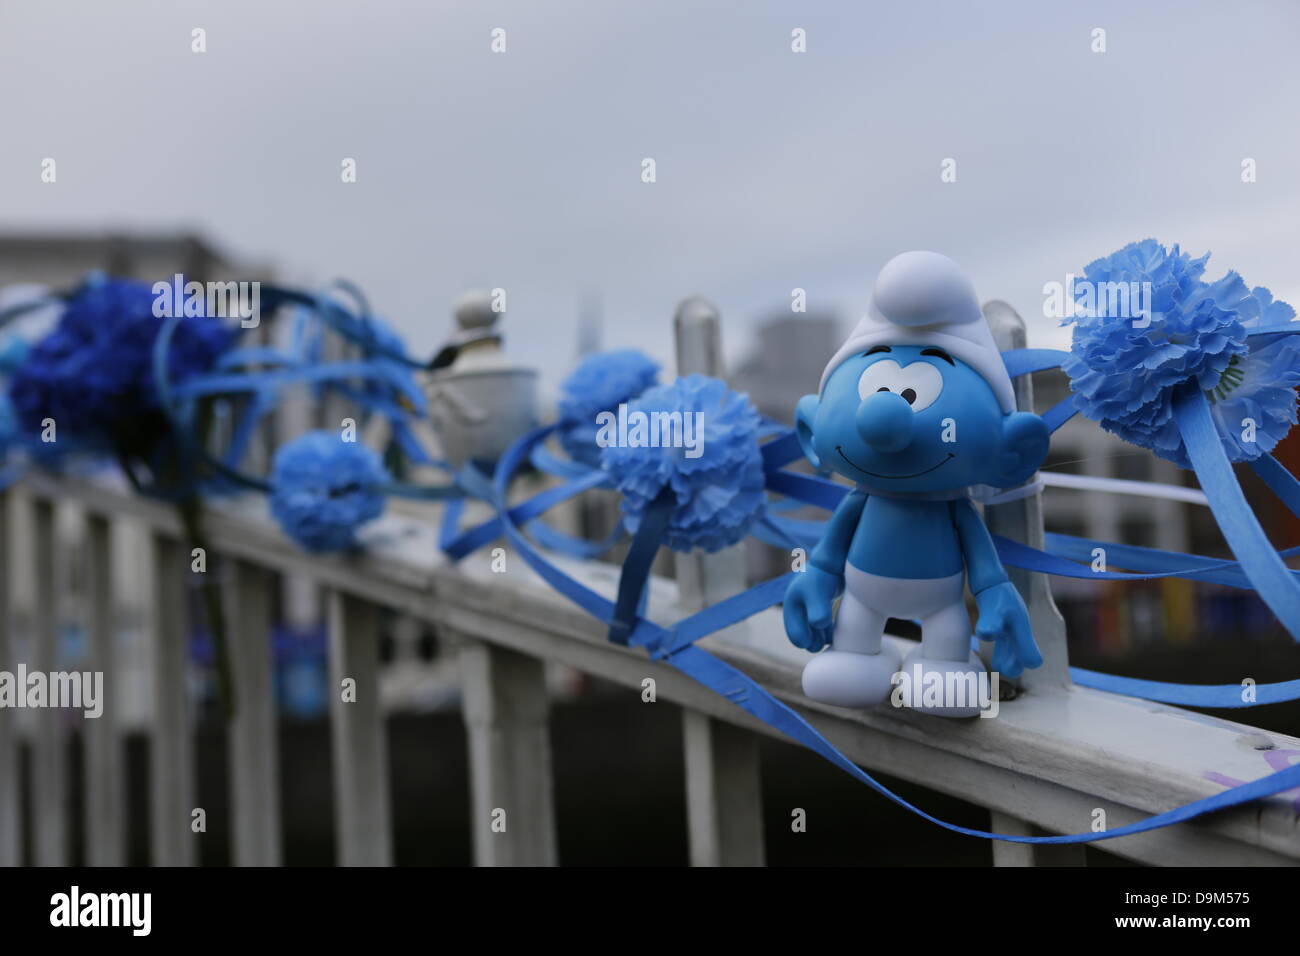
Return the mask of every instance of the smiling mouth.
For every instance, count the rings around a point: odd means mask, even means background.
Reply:
[[[901,475],[888,475],[871,472],[856,464],[843,453],[842,446],[836,446],[837,453],[851,466],[862,473],[877,477],[892,479],[903,479],[917,477],[930,473],[942,466],[955,457],[955,453],[948,453],[945,459],[931,467],[919,472]]]

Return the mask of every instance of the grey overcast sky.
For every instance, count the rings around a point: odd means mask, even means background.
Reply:
[[[1264,2],[783,2],[528,2],[0,0],[0,230],[197,230],[236,258],[270,264],[295,281],[351,277],[421,353],[448,333],[450,299],[469,285],[507,288],[511,351],[543,366],[552,384],[572,365],[579,301],[594,294],[603,302],[605,346],[636,346],[668,359],[674,302],[698,291],[724,309],[728,354],[742,354],[756,321],[788,307],[792,288],[806,288],[811,308],[836,310],[846,327],[863,310],[876,271],[892,254],[917,247],[943,251],[968,268],[982,296],[1007,298],[1030,319],[1032,344],[1063,344],[1056,322],[1042,315],[1042,285],[1131,240],[1148,236],[1213,253],[1212,271],[1232,267],[1294,302],[1300,299],[1299,2]],[[57,159],[58,183],[40,183],[42,158]],[[358,182],[341,183],[342,158],[357,159]],[[191,53],[192,28],[206,29],[207,53]],[[656,159],[658,182],[641,182],[642,158]],[[490,52],[491,29],[506,30],[507,52]],[[792,29],[807,30],[807,53],[791,52]],[[957,182],[941,183],[941,162],[956,159]],[[1242,183],[1242,159],[1256,160],[1257,182]],[[1106,30],[1106,52],[1092,52],[1094,27]]]

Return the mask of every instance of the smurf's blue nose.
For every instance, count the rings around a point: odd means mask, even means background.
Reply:
[[[888,391],[882,391],[867,396],[860,404],[856,414],[856,427],[863,440],[875,449],[882,452],[897,452],[907,447],[912,437],[914,416],[910,404],[898,394]]]

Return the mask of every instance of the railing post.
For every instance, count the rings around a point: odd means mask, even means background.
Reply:
[[[20,812],[20,789],[17,727],[12,715],[6,715],[0,722],[0,867],[17,866],[21,863]],[[12,610],[10,600],[13,563],[10,559],[16,552],[9,537],[13,524],[9,518],[15,495],[0,489],[0,669],[15,674],[17,661]]]
[[[543,661],[459,634],[459,660],[471,774],[471,825],[476,866],[555,866],[557,861],[549,727],[549,707]]]
[[[698,609],[731,596],[743,589],[746,582],[746,563],[742,545],[737,545],[712,555],[696,552],[673,555],[680,602],[685,608]],[[698,297],[691,297],[680,303],[674,318],[675,347],[678,376],[699,374],[720,378],[725,378],[721,337],[721,323],[718,311],[710,302]]]
[[[117,644],[119,634],[113,585],[112,526],[105,516],[91,513],[85,521],[87,605],[83,623],[86,629],[89,671],[103,675],[101,714],[83,722],[85,737],[85,812],[87,863],[92,866],[122,866],[125,861],[125,781],[123,771],[126,756],[119,731]]]
[[[1071,686],[1064,621],[1054,602],[1046,576],[1010,567],[1007,572],[1027,604],[1034,636],[1044,660],[1042,667],[1024,673],[1017,683],[1029,690],[1067,688]],[[1004,504],[987,506],[985,518],[990,531],[1039,549],[1044,545],[1043,514],[1040,491]],[[1006,350],[1026,347],[1025,321],[1006,302],[991,301],[983,309],[999,349]],[[1029,411],[1034,410],[1031,377],[1025,374],[1014,380],[1017,408]]]
[[[685,761],[690,858],[693,865],[706,866],[763,865],[764,859],[758,736],[690,710],[683,711],[683,741]],[[743,549],[738,545],[715,554],[675,554],[680,608],[688,614],[737,593],[744,588],[746,564]],[[679,304],[674,323],[678,375],[701,374],[724,377],[720,317],[714,305],[694,296]]]
[[[193,821],[195,791],[192,717],[188,703],[189,653],[189,627],[187,573],[190,559],[178,540],[151,531],[145,536],[147,613],[149,618],[153,705],[150,756],[151,792],[151,835],[153,864],[161,866],[191,866],[197,858]]]
[[[1028,690],[1058,690],[1071,687],[1064,620],[1054,602],[1046,576],[1010,567],[1007,572],[1026,602],[1036,643],[1043,655],[1042,667],[1024,672],[1018,683]],[[990,531],[1039,549],[1045,545],[1041,491],[1015,500],[985,508],[985,518]],[[1080,845],[1057,846],[1021,844],[993,841],[994,866],[1084,866],[1085,849]],[[1003,351],[1025,347],[1027,341],[1024,321],[1009,304],[992,300],[983,309],[998,346]],[[1016,835],[1042,835],[1044,831],[1024,821],[997,811],[990,811],[992,831]],[[1022,410],[1033,411],[1033,391],[1030,375],[1025,375],[1013,380],[1017,407]]]
[[[236,866],[278,866],[281,861],[281,824],[278,788],[278,733],[272,673],[270,574],[255,565],[239,559],[227,559],[226,618],[230,623],[231,659],[235,704],[230,743],[230,781],[233,816],[233,858]]]
[[[691,710],[682,712],[690,851],[691,866],[762,866],[765,862],[757,734]]]
[[[68,864],[69,844],[69,799],[64,715],[59,708],[48,706],[35,711],[35,731],[32,741],[33,792],[32,803],[35,820],[35,863],[39,866],[62,866]],[[35,576],[34,632],[30,658],[32,671],[49,675],[59,667],[59,641],[58,592],[56,581],[54,506],[48,499],[36,499],[31,508],[33,545],[32,560]]]
[[[1086,865],[1085,848],[1081,845],[1023,844],[992,840],[993,866],[1000,867],[1077,867]],[[1037,836],[1048,835],[1048,831],[1017,818],[992,809],[990,813],[990,825],[992,832],[1018,836]]]
[[[338,861],[343,866],[389,866],[392,861],[391,819],[388,754],[378,677],[378,610],[374,605],[334,589],[329,594],[330,711],[331,715]]]

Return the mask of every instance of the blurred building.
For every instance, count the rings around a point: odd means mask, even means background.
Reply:
[[[200,237],[187,233],[130,235],[115,233],[11,233],[0,236],[0,286],[15,284],[38,284],[61,290],[73,286],[88,272],[101,271],[112,275],[154,281],[169,278],[178,272],[198,281],[263,278],[264,270],[237,264]]]
[[[844,341],[837,317],[823,313],[793,314],[787,312],[778,314],[757,326],[755,345],[729,377],[731,387],[747,394],[764,417],[789,425],[793,424],[795,406],[802,396],[816,393],[826,363]],[[751,538],[744,543],[749,583],[755,583],[789,571],[791,556],[785,551]],[[826,514],[810,506],[785,513],[791,517],[809,520],[823,519]],[[801,461],[791,468],[809,470],[806,462]]]
[[[793,424],[794,408],[800,397],[816,392],[826,362],[842,343],[839,321],[831,315],[810,313],[794,315],[781,315],[758,326],[756,347],[729,377],[732,388],[747,393],[763,416],[788,424]]]

